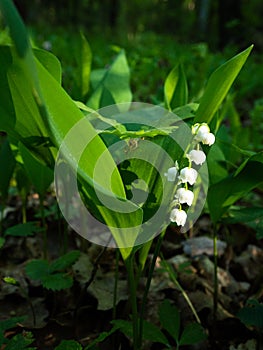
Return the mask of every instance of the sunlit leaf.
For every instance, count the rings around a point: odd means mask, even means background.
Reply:
[[[107,105],[105,102],[101,104],[102,98],[103,93],[105,89],[111,93],[112,98],[115,103],[126,103],[131,102],[132,96],[129,84],[130,77],[130,73],[125,54],[123,50],[121,50],[108,70],[106,70],[101,79],[96,85],[95,90],[92,95],[89,99],[87,103],[88,106],[96,110]]]
[[[164,94],[166,107],[171,110],[173,110],[177,107],[185,105],[188,101],[188,90],[187,83],[185,75],[183,68],[181,64],[177,64],[172,70],[167,77],[165,81],[164,88]]]
[[[203,122],[210,123],[213,117],[224,99],[250,53],[254,45],[251,45],[250,47],[240,53],[229,60],[215,71],[212,74],[208,81],[204,94],[201,99],[200,104],[195,117],[194,122]]]

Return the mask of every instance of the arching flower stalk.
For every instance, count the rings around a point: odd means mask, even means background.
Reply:
[[[165,175],[169,182],[175,182],[176,187],[182,184],[183,186],[177,189],[174,199],[171,204],[172,209],[170,215],[170,221],[175,223],[179,226],[185,226],[187,219],[187,215],[186,211],[182,208],[182,204],[186,205],[191,206],[194,200],[194,195],[193,191],[189,190],[187,185],[193,186],[197,180],[198,176],[197,170],[192,167],[192,162],[196,165],[202,165],[206,160],[206,156],[204,152],[200,148],[200,143],[211,146],[215,141],[215,135],[210,132],[209,126],[205,123],[197,123],[192,126],[193,141],[191,145],[186,149],[193,148],[193,149],[184,155],[188,159],[189,163],[188,167],[185,167],[179,170],[178,162],[176,161],[174,166],[168,169]]]

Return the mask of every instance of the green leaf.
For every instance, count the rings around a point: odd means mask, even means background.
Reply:
[[[29,78],[29,71],[24,67],[25,62],[20,60],[15,54],[13,48],[7,47],[0,47],[0,87],[3,92],[2,96],[4,103],[0,103],[0,129],[7,132],[9,136],[26,144],[28,148],[33,150],[36,155],[45,161],[48,166],[52,166],[54,162],[54,151],[49,148],[52,143],[50,137],[50,133],[45,125],[44,120],[41,115],[33,93],[32,83],[33,77]],[[31,75],[35,75],[34,71]]]
[[[159,317],[161,324],[164,329],[168,331],[168,332],[176,341],[177,342],[179,341],[180,323],[180,315],[178,309],[174,306],[172,306],[170,302],[168,300],[164,300],[160,306],[159,309]]]
[[[46,192],[54,178],[54,175],[52,170],[42,163],[39,162],[25,146],[21,143],[19,143],[19,149],[23,160],[23,164],[25,168],[27,175],[34,186],[36,190],[40,195],[40,196],[44,196]]]
[[[63,271],[70,267],[79,259],[80,255],[80,251],[74,250],[73,250],[60,257],[54,261],[50,264],[50,272],[61,271]]]
[[[237,315],[243,323],[249,326],[255,326],[261,329],[263,329],[263,305],[256,300],[254,299],[249,299],[245,307],[240,310]]]
[[[101,332],[97,338],[90,344],[86,347],[85,346],[85,350],[89,350],[91,349],[93,350],[94,346],[99,343],[104,341],[107,338],[117,331],[120,328],[117,325],[113,327],[112,328],[110,331],[106,332]],[[110,322],[113,323],[114,323],[114,321]]]
[[[187,104],[188,100],[188,90],[187,83],[185,75],[183,68],[181,64],[177,64],[168,75],[165,81],[164,88],[165,105],[169,110],[173,110],[177,107],[182,106]]]
[[[42,281],[49,273],[49,265],[47,261],[46,260],[42,260],[38,259],[40,260],[33,260],[28,263],[25,268],[26,273],[31,279],[36,280],[40,280]]]
[[[214,71],[209,79],[203,95],[201,99],[200,104],[195,116],[194,123],[201,122],[205,122],[209,124],[224,99],[250,53],[254,45],[252,45],[240,53],[229,60],[215,71]]]
[[[29,222],[22,224],[18,224],[8,228],[5,232],[4,235],[6,236],[10,236],[25,237],[34,235],[36,233],[41,231],[43,229],[38,226],[37,227],[37,222]]]
[[[61,85],[62,81],[62,68],[60,63],[57,57],[51,53],[45,50],[39,49],[34,49],[33,51],[35,56],[38,60],[60,85]]]
[[[0,162],[1,166],[0,179],[0,192],[4,199],[5,198],[7,197],[8,193],[9,184],[13,174],[16,162],[12,151],[9,142],[8,138],[6,138],[2,144],[1,146],[0,153]]]
[[[124,50],[121,50],[108,70],[106,70],[102,78],[98,84],[97,82],[96,88],[92,95],[89,99],[87,103],[88,106],[96,110],[100,108],[105,106],[105,104],[101,104],[101,101],[104,90],[110,91],[112,97],[116,103],[123,103],[131,102],[132,96],[129,84],[130,78],[130,73]]]
[[[1,320],[0,323],[0,335],[3,335],[4,331],[5,331],[14,327],[16,327],[18,323],[20,323],[24,321],[25,317],[13,317],[6,320]]]
[[[54,349],[57,350],[82,350],[82,346],[77,341],[73,340],[62,340],[60,344]]]
[[[245,325],[250,326],[254,326],[263,329],[263,305],[256,300],[252,299],[247,302],[247,305],[240,310],[239,311],[237,315],[237,316]]]
[[[83,33],[80,33],[79,48],[77,51],[76,57],[77,65],[77,79],[76,83],[78,86],[79,95],[82,99],[83,100],[86,96],[89,90],[90,77],[91,69],[92,57],[92,53],[88,42],[85,37]]]
[[[196,323],[191,323],[193,324],[188,324],[184,329],[179,342],[179,345],[190,345],[195,344],[206,339],[208,337],[207,336],[203,328],[200,324]]]
[[[144,320],[143,325],[143,339],[145,340],[149,340],[153,342],[158,342],[166,345],[170,345],[167,339],[163,333],[162,333],[158,327],[151,323]],[[128,337],[131,338],[133,337],[133,325],[131,321],[119,320],[113,320],[111,323],[116,327],[124,334]]]
[[[208,199],[208,206],[212,220],[216,223],[230,206],[235,203],[238,199],[242,198],[248,192],[257,187],[263,183],[262,175],[263,171],[263,157],[262,152],[258,154],[251,157],[242,164],[240,166],[234,174],[209,187],[207,201]]]
[[[0,0],[0,10],[2,14],[10,29],[10,33],[13,40],[15,44],[17,52],[20,57],[25,57],[26,53],[29,48],[29,42],[25,26],[14,5],[12,1],[8,0]]]
[[[226,168],[226,160],[225,156],[220,147],[216,144],[214,144],[209,151],[206,158],[209,172],[210,185],[214,184],[227,177],[228,176],[228,172]]]
[[[41,280],[42,283],[44,288],[49,289],[55,291],[71,288],[73,284],[73,280],[72,277],[64,274],[59,273],[55,273],[53,274],[49,274],[43,277]]]
[[[157,326],[149,322],[145,321],[143,323],[143,339],[148,340],[149,340],[152,342],[156,342],[169,346],[169,342],[165,336]]]
[[[34,342],[34,338],[32,333],[30,332],[26,332],[22,334],[18,334],[11,338],[10,342],[9,340],[5,348],[5,350],[23,350],[25,349],[30,350],[34,350],[38,348],[34,347],[27,347]]]
[[[17,280],[15,278],[11,277],[7,276],[9,277],[4,277],[3,280],[5,283],[13,285],[17,285],[19,284]]]

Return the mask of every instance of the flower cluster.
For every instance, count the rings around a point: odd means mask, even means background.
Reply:
[[[197,165],[201,165],[205,162],[206,158],[205,154],[200,148],[200,143],[211,146],[215,141],[215,135],[210,132],[209,126],[205,123],[198,123],[192,126],[193,142],[188,148],[184,156],[188,159],[189,163],[188,167],[185,167],[180,170],[177,161],[175,162],[175,166],[169,168],[165,175],[168,181],[172,182],[176,182],[176,185],[180,185],[175,194],[174,199],[172,203],[172,209],[170,215],[170,221],[175,222],[179,226],[184,226],[187,219],[187,215],[186,211],[182,209],[182,204],[186,204],[189,206],[191,206],[194,200],[194,192],[188,189],[188,185],[193,185],[196,181],[198,176],[198,172],[192,167],[192,163]],[[194,148],[188,152],[190,147]]]

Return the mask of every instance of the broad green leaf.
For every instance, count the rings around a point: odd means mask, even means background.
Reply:
[[[54,178],[54,175],[52,170],[42,163],[40,163],[22,143],[19,143],[19,148],[23,161],[23,165],[27,174],[27,175],[31,182],[34,186],[36,190],[40,195],[40,196],[44,196],[45,193],[49,187]]]
[[[37,226],[37,222],[26,222],[26,223],[14,225],[15,226],[10,227],[5,231],[4,235],[7,236],[13,236],[22,237],[31,236],[38,232],[39,232],[43,229]]]
[[[1,167],[0,176],[0,193],[4,199],[5,198],[6,198],[8,194],[8,190],[10,181],[14,171],[15,165],[16,164],[14,156],[10,146],[8,138],[6,138],[2,144],[0,150],[0,163]]]
[[[107,69],[99,83],[97,83],[96,88],[92,95],[89,99],[87,103],[88,106],[96,110],[106,105],[101,105],[101,100],[103,93],[105,89],[110,91],[112,97],[115,103],[122,103],[131,102],[132,96],[129,84],[130,76],[130,71],[127,62],[125,54],[123,50],[121,50],[108,70]]]
[[[74,340],[62,340],[58,346],[54,348],[56,349],[54,350],[82,350],[82,348],[81,344]]]
[[[223,153],[221,148],[216,144],[214,144],[209,151],[207,155],[207,162],[209,173],[210,182],[210,186],[215,183],[216,183],[225,178],[228,176],[228,172],[226,168],[226,159],[224,153]]]
[[[228,216],[222,220],[226,223],[243,223],[249,227],[250,227],[256,231],[256,235],[257,239],[262,239],[263,237],[263,207],[246,207],[232,206],[228,211]]]
[[[68,268],[72,266],[78,259],[80,255],[80,251],[74,250],[73,250],[60,257],[51,263],[50,268],[50,272],[61,271],[63,271]]]
[[[251,157],[242,164],[241,165],[234,174],[231,175],[217,183],[214,184],[209,188],[207,200],[208,200],[208,205],[211,217],[214,222],[217,222],[230,206],[235,203],[238,199],[242,198],[245,194],[263,183],[262,172],[263,174],[263,158],[262,152],[258,154]]]
[[[237,316],[245,325],[250,326],[254,326],[262,330],[263,328],[263,305],[256,300],[254,299],[250,299],[247,303],[247,305],[240,310],[239,311],[237,315]]]
[[[149,340],[153,342],[158,342],[166,345],[170,345],[167,339],[163,333],[162,333],[158,327],[151,323],[144,320],[143,325],[143,339],[145,340]],[[111,323],[116,327],[118,327],[122,333],[131,338],[133,337],[133,326],[132,322],[123,320],[113,320]]]
[[[163,344],[165,344],[167,347],[169,344],[169,342],[166,337],[157,326],[149,322],[145,321],[143,323],[143,339],[148,340],[152,342],[157,342]]]
[[[18,323],[20,323],[24,321],[25,319],[25,317],[21,316],[23,317],[13,317],[9,318],[6,320],[1,320],[0,323],[0,335],[4,331],[5,331],[12,328],[16,327]]]
[[[34,49],[33,51],[35,56],[38,60],[60,85],[61,85],[62,79],[62,68],[60,63],[56,56],[49,52],[45,50],[39,49]]]
[[[25,68],[21,63],[21,59],[18,58],[10,47],[0,47],[0,88],[3,92],[1,95],[2,101],[0,105],[0,130],[6,131],[12,139],[21,141],[39,157],[44,160],[48,166],[52,166],[54,162],[54,151],[50,149],[51,143],[50,133],[46,127],[32,92],[32,83],[30,79],[28,79],[28,72],[24,72]]]
[[[50,166],[54,160],[56,149],[52,145],[59,147],[65,136],[80,120],[84,121],[84,125],[78,131],[78,135],[73,137],[67,147],[66,155],[77,153],[76,148],[82,147],[92,140],[92,144],[82,154],[78,167],[78,171],[80,175],[80,179],[85,188],[86,194],[90,200],[90,206],[95,207],[96,200],[97,196],[94,190],[94,186],[111,200],[113,193],[125,202],[125,193],[121,177],[112,158],[108,152],[103,142],[89,122],[84,118],[81,112],[74,103],[60,86],[58,82],[51,76],[39,62],[37,62],[38,76],[43,96],[48,112],[48,121],[51,132],[45,127],[37,105],[22,69],[19,65],[13,66],[6,72],[9,79],[9,84],[12,95],[10,101],[14,100],[16,113],[13,122],[10,124],[10,111],[5,111],[0,120],[5,126],[6,131],[12,134],[16,139],[20,139],[28,148],[36,153]],[[132,222],[139,225],[141,221],[142,213],[139,212],[134,215],[118,215],[104,207],[100,206],[95,208],[105,221],[108,226],[127,227]],[[97,175],[96,181],[93,180],[93,171],[98,159],[102,153],[103,157],[102,169]],[[10,48],[4,48],[3,50],[4,62],[13,61],[10,52]],[[76,165],[77,161],[74,157],[66,160]],[[109,170],[113,168],[111,181],[108,181]],[[12,112],[13,105],[9,104]],[[4,88],[8,88],[8,83]],[[15,129],[12,127],[16,125]]]
[[[205,122],[209,124],[228,92],[233,83],[240,71],[251,51],[254,45],[252,45],[240,53],[229,60],[221,66],[215,71],[214,71],[209,79],[203,95],[201,99],[200,104],[195,117],[194,122]]]
[[[168,331],[168,333],[176,340],[177,344],[179,340],[180,324],[180,315],[178,309],[174,306],[172,306],[170,302],[168,300],[164,300],[160,306],[159,309],[159,317],[161,324],[164,329]]]
[[[30,350],[35,350],[38,348],[34,347],[27,347],[30,345],[34,342],[34,338],[32,333],[30,332],[25,332],[22,334],[18,334],[12,337],[10,341],[9,340],[5,348],[7,350],[25,350],[23,349]]]
[[[85,350],[93,350],[95,345],[99,343],[104,341],[107,338],[117,331],[120,327],[118,325],[114,325],[110,331],[106,332],[101,332],[99,335],[92,343],[85,347]],[[110,322],[113,323],[114,323],[114,321]]]
[[[164,88],[165,105],[169,110],[173,110],[177,107],[185,105],[188,101],[188,90],[187,83],[185,75],[183,68],[181,64],[177,64],[168,75],[165,81]]]
[[[53,274],[49,274],[45,276],[41,279],[42,284],[44,288],[49,289],[55,291],[71,288],[73,284],[73,278],[70,276],[60,273],[55,273]]]
[[[14,5],[12,1],[10,0],[0,0],[0,12],[1,10],[3,16],[9,27],[11,36],[15,44],[16,48],[18,54],[21,58],[25,56],[29,48],[29,42],[25,26]]]
[[[28,263],[27,264],[25,268],[26,273],[31,279],[36,280],[41,280],[41,282],[43,278],[49,274],[49,265],[47,261],[38,259],[39,260],[33,260]]]
[[[92,59],[92,53],[88,42],[85,37],[83,33],[80,33],[80,36],[78,46],[79,46],[75,56],[77,64],[77,79],[76,83],[78,88],[79,93],[78,97],[82,99],[83,100],[86,96],[89,90],[90,80],[91,67]]]
[[[193,324],[188,324],[184,329],[179,342],[180,345],[190,345],[195,344],[206,339],[207,337],[206,333],[205,333],[204,329],[200,324],[196,323],[191,323]]]

